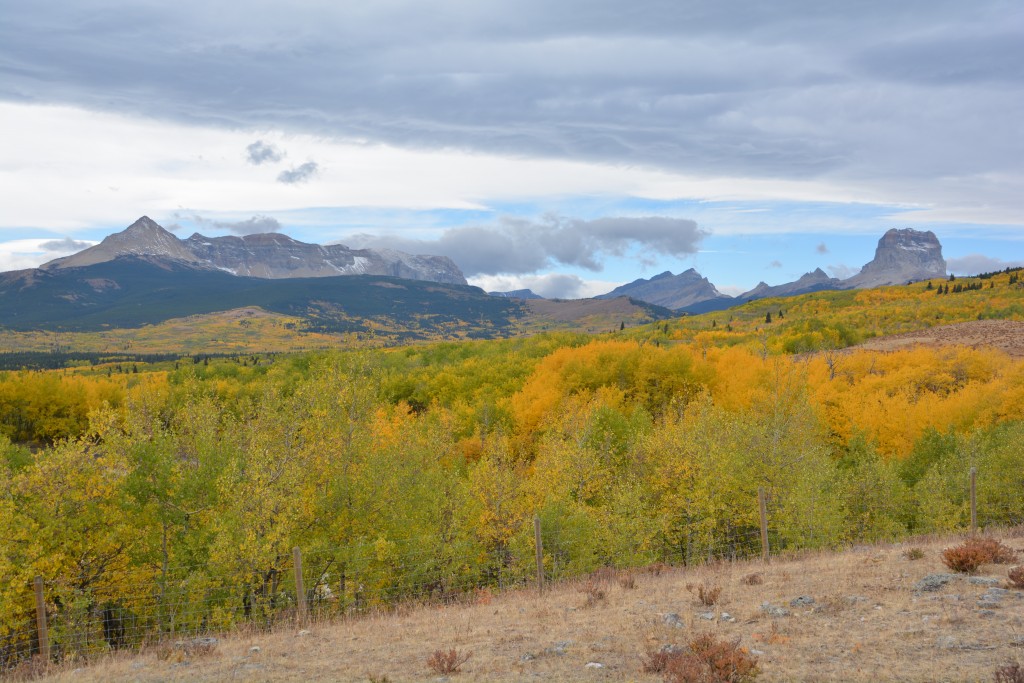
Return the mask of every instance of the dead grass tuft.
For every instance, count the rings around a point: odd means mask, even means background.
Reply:
[[[636,589],[637,585],[635,575],[631,572],[625,572],[619,576],[619,584],[621,588],[628,590]]]
[[[586,596],[586,607],[592,607],[606,600],[607,594],[602,583],[593,580],[589,580],[581,587],[580,591]]]
[[[472,655],[472,652],[461,653],[453,648],[445,650],[440,649],[431,654],[427,661],[427,665],[431,670],[440,675],[447,675],[459,673],[461,666],[467,662]]]
[[[695,594],[700,605],[711,607],[719,601],[722,591],[722,587],[705,579],[698,585],[694,588],[693,584],[687,584],[686,589]]]
[[[763,576],[760,572],[756,572],[747,574],[740,579],[741,583],[748,586],[761,585],[765,582]]]

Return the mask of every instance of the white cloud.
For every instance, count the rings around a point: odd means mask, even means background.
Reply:
[[[588,298],[607,293],[624,283],[620,282],[597,280],[586,280],[574,275],[551,274],[512,276],[480,276],[468,278],[470,284],[481,288],[488,292],[493,291],[501,292],[528,289],[545,298],[571,299]]]
[[[55,240],[51,238],[36,239],[23,239],[0,242],[0,271],[18,270],[34,268],[48,261],[75,253],[96,243],[84,241]]]

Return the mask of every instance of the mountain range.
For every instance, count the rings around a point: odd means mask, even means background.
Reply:
[[[763,283],[736,298],[725,295],[693,268],[677,275],[668,272],[629,283],[595,299],[572,302],[545,301],[529,290],[489,293],[468,285],[457,265],[445,256],[413,255],[391,250],[354,250],[342,245],[305,244],[279,233],[211,238],[196,234],[183,241],[145,216],[120,233],[112,234],[97,245],[33,269],[0,273],[0,326],[12,330],[100,330],[156,324],[169,319],[254,306],[304,320],[306,330],[325,332],[370,332],[388,329],[396,339],[503,336],[528,329],[553,329],[569,323],[580,329],[599,329],[664,319],[682,312],[696,313],[727,308],[760,298],[796,295],[815,291],[876,286],[946,276],[939,240],[930,232],[891,230],[880,239],[874,258],[849,280],[830,278],[820,268],[791,283],[773,286]]]
[[[40,269],[51,270],[87,266],[110,261],[121,256],[140,256],[155,257],[201,269],[215,269],[239,276],[270,279],[332,277],[342,275],[378,275],[459,285],[467,285],[464,274],[450,258],[442,256],[414,255],[394,250],[352,249],[340,244],[324,245],[303,243],[280,233],[267,233],[241,236],[206,237],[197,233],[184,240],[179,239],[147,216],[143,216],[123,231],[106,237],[102,242],[75,254],[45,263]]]
[[[946,265],[939,240],[931,231],[919,231],[912,229],[891,229],[879,240],[873,260],[863,266],[859,273],[845,280],[830,277],[819,268],[802,276],[796,281],[774,286],[761,282],[754,288],[735,297],[723,294],[712,284],[693,269],[675,275],[666,271],[649,279],[639,279],[615,289],[602,297],[627,296],[682,312],[694,314],[729,308],[757,299],[791,296],[819,291],[874,287],[899,284],[946,276]]]

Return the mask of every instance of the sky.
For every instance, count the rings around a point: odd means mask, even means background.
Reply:
[[[853,275],[872,257],[879,237],[891,227],[931,230],[939,237],[951,272],[966,274],[1024,264],[1024,8],[1020,0],[865,0],[856,2],[693,0],[413,0],[250,2],[132,0],[0,1],[0,270],[28,268],[83,248],[147,215],[180,237],[278,231],[306,242],[388,247],[451,256],[472,283],[490,290],[530,287],[542,295],[568,298],[598,294],[638,278],[695,268],[726,294],[789,281],[819,267],[837,278]]]

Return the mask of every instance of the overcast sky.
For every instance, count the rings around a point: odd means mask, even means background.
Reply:
[[[304,241],[428,248],[452,256],[473,282],[489,287],[533,286],[547,295],[590,295],[636,278],[694,267],[725,291],[743,291],[763,280],[778,285],[818,266],[836,275],[855,273],[871,257],[878,238],[889,227],[929,228],[939,236],[952,269],[967,273],[1024,262],[1024,2],[1004,1],[756,2],[664,0],[356,2],[297,0],[289,2],[0,0],[0,270],[33,266],[120,230],[145,213],[183,237],[279,230]]]

